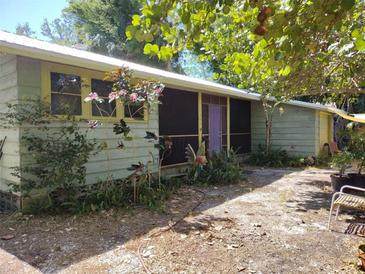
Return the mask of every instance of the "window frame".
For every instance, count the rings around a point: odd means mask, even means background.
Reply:
[[[126,117],[125,114],[125,104],[121,106],[124,119],[123,117],[123,119],[127,122],[131,122],[142,123],[148,121],[148,109],[146,104],[144,102],[143,107],[143,119],[136,118],[130,117]]]
[[[90,116],[92,120],[97,120],[106,122],[110,121],[111,122],[115,122],[121,120],[124,116],[124,112],[122,108],[122,104],[120,100],[116,100],[116,116],[114,117],[106,116],[108,117],[102,116],[94,116],[92,113],[92,103],[90,102],[86,103],[87,112],[89,118]],[[86,85],[88,88],[88,92],[87,97],[90,92],[94,92],[91,90],[92,84],[92,79],[99,80],[104,80],[105,73],[94,71],[87,71],[88,75],[86,79]]]
[[[69,74],[79,76],[81,81],[81,91],[80,95],[81,99],[81,115],[73,115],[74,117],[82,119],[86,114],[83,106],[85,103],[83,99],[87,96],[87,94],[83,83],[85,79],[83,71],[76,68],[70,67],[63,65],[48,63],[42,63],[41,70],[41,87],[42,99],[46,102],[51,106],[51,73]],[[63,119],[62,118],[66,119],[67,115],[65,114],[57,114],[53,116]]]
[[[144,103],[144,115],[143,119],[132,118],[130,117],[125,117],[124,108],[122,101],[116,99],[116,116],[114,117],[96,116],[92,115],[92,104],[89,102],[85,102],[84,99],[92,92],[91,87],[92,79],[99,80],[104,80],[105,73],[98,71],[89,70],[84,68],[77,67],[61,64],[46,62],[41,62],[41,96],[44,101],[51,105],[51,73],[54,72],[54,73],[71,74],[80,77],[81,81],[81,115],[74,115],[72,116],[79,119],[96,120],[106,122],[116,122],[123,119],[127,122],[136,123],[145,123],[149,120],[148,113],[147,105]],[[59,119],[66,119],[68,115],[54,115]]]

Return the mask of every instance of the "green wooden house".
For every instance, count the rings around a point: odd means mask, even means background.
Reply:
[[[0,31],[0,112],[6,111],[6,102],[16,102],[24,97],[38,96],[50,102],[53,112],[57,114],[57,107],[60,102],[71,99],[76,103],[75,115],[81,118],[98,120],[104,118],[95,113],[90,104],[86,104],[83,100],[95,86],[100,85],[104,88],[102,79],[105,72],[124,66],[129,67],[137,78],[161,81],[166,86],[160,108],[150,113],[144,113],[137,119],[129,117],[122,106],[117,108],[115,115],[103,121],[103,126],[92,133],[90,137],[106,141],[109,148],[107,153],[100,153],[91,159],[87,165],[87,182],[93,183],[111,173],[116,178],[122,178],[131,173],[127,169],[130,165],[139,161],[147,161],[151,151],[154,158],[158,159],[159,151],[144,138],[146,130],[170,136],[174,142],[172,155],[164,161],[165,168],[182,166],[186,162],[184,151],[187,144],[191,144],[195,149],[205,139],[209,151],[217,151],[227,149],[231,147],[241,153],[248,153],[255,150],[265,139],[265,119],[259,95],[209,81],[194,78],[68,47],[58,45]],[[332,134],[333,114],[327,106],[296,101],[290,101],[284,105],[284,114],[276,113],[273,120],[273,133],[272,137],[273,147],[287,150],[291,154],[307,156],[317,154],[325,143],[331,142],[333,138]],[[21,152],[20,140],[25,128],[0,129],[0,141],[6,137],[0,161],[0,199],[3,209],[10,199],[18,201],[19,197],[7,194],[9,182],[21,183],[18,178],[11,175],[13,166],[21,166],[27,156]],[[118,139],[112,131],[112,124],[123,117],[131,127],[134,137],[122,152],[117,147]],[[71,94],[60,94],[54,89],[55,81],[65,75],[72,75],[87,84]]]

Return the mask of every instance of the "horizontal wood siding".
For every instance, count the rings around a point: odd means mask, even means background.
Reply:
[[[113,133],[113,123],[102,122],[101,126],[93,130],[89,130],[87,128],[86,122],[79,123],[81,128],[88,131],[88,139],[95,139],[99,142],[106,143],[107,147],[100,153],[92,157],[86,165],[87,171],[87,183],[91,184],[111,177],[115,179],[124,178],[130,175],[131,171],[127,170],[132,164],[136,164],[140,161],[145,164],[150,161],[155,161],[154,170],[157,170],[157,166],[159,153],[152,142],[148,142],[144,137],[147,130],[158,134],[158,111],[156,110],[149,113],[149,120],[145,122],[135,122],[131,121],[127,122],[131,129],[131,134],[133,138],[131,141],[123,141],[125,148],[123,149],[118,148],[118,142],[122,139]],[[40,61],[27,58],[18,57],[19,69],[19,93],[21,97],[37,96],[41,96],[41,65]],[[22,156],[22,164],[28,164],[31,159],[25,152]],[[58,122],[53,122],[50,126],[56,130],[62,125]],[[23,135],[29,128],[21,127],[21,135]],[[31,131],[38,135],[36,130]]]
[[[8,183],[19,183],[19,179],[11,175],[13,171],[11,167],[20,166],[19,145],[19,128],[13,128],[11,129],[0,127],[0,139],[2,140],[6,136],[6,140],[3,149],[3,155],[0,161],[0,191],[5,191],[9,190]],[[15,55],[4,55],[0,53],[0,112],[3,113],[8,110],[7,103],[16,103],[18,99],[17,74],[17,60]],[[5,122],[1,120],[2,126],[5,126]]]
[[[287,151],[292,155],[298,155],[307,156],[316,154],[316,147],[320,137],[317,134],[316,125],[317,115],[316,110],[306,108],[287,105],[283,105],[284,111],[281,115],[278,110],[275,113],[273,118],[272,135],[272,147],[276,149],[282,149]],[[251,109],[252,141],[252,151],[256,150],[259,144],[265,145],[265,118],[262,106],[260,102],[251,102]]]

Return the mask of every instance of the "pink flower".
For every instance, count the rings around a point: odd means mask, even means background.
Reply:
[[[98,94],[95,92],[91,92],[90,94],[89,92],[88,98],[87,96],[84,100],[85,102],[94,101],[94,100],[100,102],[104,101],[102,100],[104,99],[99,98]]]
[[[123,90],[121,90],[118,92],[119,96],[125,96],[127,93],[127,91],[122,89]]]
[[[119,96],[117,92],[110,92],[108,96],[109,98],[109,103],[119,98]]]
[[[157,87],[154,91],[156,94],[157,95],[159,96],[159,94],[160,96],[163,90],[163,88],[161,87]]]
[[[95,100],[98,99],[98,94],[95,92],[91,92],[89,95],[91,99],[91,100]]]
[[[88,123],[88,127],[92,129],[95,129],[99,124],[99,122],[95,120],[89,120]]]
[[[129,100],[132,102],[136,102],[138,98],[138,97],[137,93],[131,93],[129,96]]]

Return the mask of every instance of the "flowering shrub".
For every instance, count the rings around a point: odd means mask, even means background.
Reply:
[[[107,97],[108,103],[110,104],[117,100],[121,101],[122,105],[126,106],[131,118],[139,118],[135,115],[145,108],[151,111],[153,107],[159,104],[159,98],[162,94],[164,87],[160,82],[132,79],[132,72],[126,67],[121,68],[110,72],[105,75],[104,80],[112,82],[112,89]],[[140,196],[139,187],[146,187],[153,192],[153,188],[151,183],[153,180],[150,167],[151,160],[147,164],[140,162],[132,165],[128,170],[132,172],[125,181],[133,185],[133,202],[136,203]],[[171,154],[172,142],[171,138],[158,136],[152,132],[146,131],[146,135],[144,138],[153,143],[155,148],[159,148],[160,152],[160,159],[158,165],[158,184],[161,188],[161,169],[162,161]],[[130,135],[131,129],[122,118],[118,123],[114,123],[113,132],[122,138],[118,143],[118,148],[122,149],[126,146],[123,141],[128,141],[132,139]],[[94,106],[98,108],[99,112],[103,116],[111,116],[104,112],[100,109],[97,103],[103,103],[105,99],[100,97],[97,90],[93,90],[84,100],[86,102],[96,102]],[[97,120],[88,121],[89,128],[94,129],[101,125]],[[152,152],[149,153],[153,159]],[[115,109],[110,113],[115,113]],[[115,104],[115,108],[119,105]]]
[[[100,103],[104,102],[103,101],[103,99],[101,98],[99,98],[98,94],[96,92],[92,92],[88,94],[90,95],[88,96],[83,100],[86,102],[92,101],[96,101]]]
[[[126,66],[112,71],[105,74],[104,80],[109,81],[113,83],[111,92],[108,95],[108,103],[110,104],[114,101],[119,100],[130,109],[129,106],[137,106],[137,110],[129,111],[132,115],[137,113],[139,108],[141,109],[146,107],[149,110],[160,103],[159,98],[162,94],[164,87],[162,83],[154,81],[138,80],[132,77],[132,73]],[[156,147],[160,149],[160,159],[164,159],[167,153],[171,152],[172,140],[165,137],[159,137],[152,132],[147,131],[145,139],[149,139],[149,141],[157,141]],[[121,136],[122,140],[118,141],[118,148],[123,149],[125,146],[123,140],[129,141],[132,138],[128,135],[132,130],[122,118],[119,123],[115,123],[113,129],[114,133]],[[84,100],[86,102],[104,103],[104,99],[99,97],[97,90],[93,90]],[[99,121],[92,120],[88,122],[88,127],[94,129],[100,125]],[[100,113],[106,116],[107,114],[99,109]],[[159,160],[159,168],[161,165],[163,160]],[[159,182],[160,180],[160,167],[159,169]],[[98,104],[94,105],[99,108]],[[144,169],[147,165],[143,165]],[[111,112],[114,113],[115,109]],[[163,140],[162,143],[159,141]]]
[[[105,148],[105,144],[99,144],[96,139],[90,140],[87,136],[89,130],[96,130],[101,123],[96,120],[86,121],[89,129],[85,131],[79,126],[79,122],[71,114],[67,115],[65,120],[61,120],[57,132],[49,126],[51,117],[49,105],[44,106],[41,100],[32,104],[28,101],[24,104],[11,106],[11,111],[3,115],[9,126],[25,124],[30,124],[37,127],[31,127],[29,131],[24,130],[22,138],[22,144],[32,156],[32,162],[28,165],[23,165],[19,167],[14,167],[13,175],[22,179],[22,185],[11,185],[13,191],[21,191],[24,196],[29,196],[37,211],[61,210],[72,211],[80,211],[99,209],[118,204],[124,204],[124,200],[153,205],[159,199],[163,198],[165,193],[169,191],[167,187],[162,184],[160,176],[162,159],[171,151],[172,143],[171,139],[164,139],[151,132],[146,132],[146,139],[154,143],[154,147],[159,147],[161,152],[158,174],[158,184],[153,184],[149,163],[139,163],[131,167],[132,174],[124,180],[120,180],[124,186],[119,185],[109,190],[110,182],[101,183],[102,188],[96,187],[96,191],[86,195],[84,194],[86,179],[86,169],[85,165],[91,157]],[[160,83],[152,81],[132,81],[132,74],[128,68],[121,68],[107,74],[105,79],[113,83],[112,88],[108,96],[104,94],[99,96],[98,90],[93,90],[83,101],[92,103],[97,107],[101,115],[109,117],[115,114],[116,108],[120,104],[115,104],[115,100],[120,100],[122,104],[131,107],[136,114],[136,107],[150,110],[159,103],[159,99],[165,86]],[[113,132],[122,138],[118,143],[118,148],[124,148],[123,140],[129,141],[131,129],[123,119],[113,125]],[[110,112],[103,111],[99,104],[109,104],[115,108]],[[33,193],[45,193],[48,199],[38,198],[33,198]],[[128,198],[133,194],[133,199]],[[110,173],[110,178],[114,177]]]
[[[152,81],[143,80],[135,81],[137,82],[132,81],[132,73],[127,67],[123,67],[116,70],[111,71],[105,75],[104,80],[113,82],[112,90],[108,96],[108,102],[111,103],[114,101],[119,100],[125,105],[138,105],[140,109],[147,107],[148,110],[151,110],[154,106],[159,104],[159,98],[162,94],[164,87],[163,83]],[[86,102],[90,102],[94,101],[98,103],[104,102],[104,99],[99,97],[97,89],[91,92],[84,100]],[[138,110],[131,113],[132,117]],[[97,103],[95,107],[98,107]],[[94,125],[93,123],[90,125]]]

